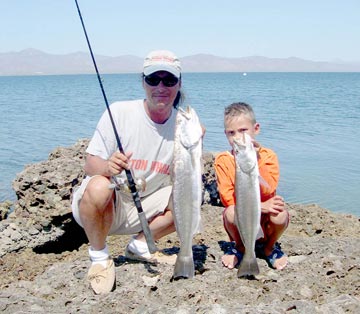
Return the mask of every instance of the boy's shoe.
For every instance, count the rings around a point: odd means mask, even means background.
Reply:
[[[93,290],[95,294],[105,294],[110,292],[115,289],[115,266],[112,258],[108,258],[106,267],[104,267],[100,264],[95,264],[91,266],[88,272],[88,279]]]
[[[234,268],[238,268],[243,258],[243,256],[244,254],[233,247],[229,247],[225,252],[225,255],[232,255],[236,256],[237,261],[233,266],[229,267],[229,265],[225,265],[224,262],[225,261],[222,261],[225,267],[229,268],[230,269]]]
[[[277,260],[287,255],[281,250],[281,249],[280,245],[276,244],[271,254],[267,256],[265,256],[265,259],[269,266],[274,269],[280,270],[286,267],[287,263],[287,261],[284,266],[279,267],[275,267],[275,264]]]

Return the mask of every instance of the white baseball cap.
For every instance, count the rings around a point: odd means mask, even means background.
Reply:
[[[144,75],[147,76],[153,73],[160,71],[165,71],[170,73],[174,75],[175,77],[180,78],[181,70],[181,65],[180,61],[176,55],[170,51],[166,50],[157,50],[149,53],[146,57],[144,61],[143,70]]]

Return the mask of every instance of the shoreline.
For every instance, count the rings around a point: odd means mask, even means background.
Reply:
[[[131,236],[110,236],[107,242],[116,266],[116,290],[106,296],[95,296],[89,287],[86,278],[89,265],[87,240],[83,230],[73,221],[70,206],[72,190],[79,185],[84,175],[82,167],[88,140],[79,140],[74,146],[55,149],[46,161],[26,166],[14,181],[13,186],[19,198],[14,205],[14,211],[5,219],[0,221],[0,308],[3,313],[100,313],[138,313],[271,313],[356,313],[360,305],[360,219],[350,214],[333,213],[317,205],[287,204],[291,217],[290,225],[280,240],[281,247],[289,255],[289,265],[282,271],[271,270],[263,259],[259,259],[260,273],[255,280],[237,279],[236,272],[223,267],[221,263],[222,249],[228,239],[222,224],[222,208],[216,193],[215,178],[212,166],[214,156],[210,153],[204,154],[204,202],[201,213],[204,231],[194,237],[193,248],[196,271],[195,279],[171,281],[174,266],[133,263],[125,259],[124,250]],[[157,242],[158,248],[177,252],[180,244],[176,232]]]
[[[12,185],[12,191],[14,199],[8,198],[0,202],[0,219],[4,219],[4,217],[10,214],[14,211],[14,207],[18,201],[16,194],[16,186],[14,189],[14,183],[16,184],[17,179],[27,172],[27,168],[37,168],[37,165],[41,165],[47,162],[45,161],[29,164],[24,165],[23,170],[17,173],[13,179],[10,185]],[[54,152],[65,150],[66,151],[76,150],[81,149],[83,155],[81,159],[82,160],[78,160],[80,167],[75,165],[73,161],[70,161],[73,166],[78,169],[79,173],[84,174],[82,170],[83,162],[85,156],[83,151],[86,147],[83,146],[88,144],[89,139],[79,139],[73,146],[63,147],[59,147],[55,148],[52,152],[50,152],[48,161],[52,161],[51,157]],[[352,215],[356,217],[360,218],[360,214],[357,214],[350,211],[344,211],[342,210],[338,211],[334,210],[315,202],[298,202],[288,201],[289,203],[300,206],[312,206],[314,205],[322,207],[335,214]],[[212,158],[209,156],[215,156],[218,152],[205,151],[202,155],[206,158]],[[209,172],[213,172],[212,167],[213,166],[209,164],[209,160],[204,162],[207,163],[205,171]],[[62,160],[57,162],[62,163]],[[81,148],[78,148],[80,144]],[[11,207],[11,209],[8,208]]]

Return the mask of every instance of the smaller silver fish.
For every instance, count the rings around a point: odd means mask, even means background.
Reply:
[[[173,213],[176,229],[180,242],[180,250],[175,264],[173,278],[193,278],[195,274],[195,268],[193,258],[192,244],[193,236],[200,231],[201,218],[200,212],[202,201],[202,166],[201,162],[202,158],[202,129],[196,112],[188,106],[186,111],[179,109],[177,114],[176,121],[174,144],[174,155],[172,171],[173,191]]]
[[[259,268],[256,257],[255,250],[255,241],[262,232],[260,225],[261,211],[260,195],[259,176],[259,172],[257,160],[257,154],[252,142],[251,138],[247,133],[243,133],[243,138],[234,138],[233,147],[235,158],[236,171],[235,176],[235,193],[236,197],[235,214],[235,221],[245,248],[245,252],[237,273],[237,277],[252,276],[259,274]]]

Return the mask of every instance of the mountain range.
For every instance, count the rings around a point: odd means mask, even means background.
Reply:
[[[181,58],[183,72],[360,72],[360,61],[351,63],[339,61],[329,62],[323,62],[307,60],[295,57],[283,58],[270,58],[262,56],[253,56],[233,58],[223,57],[207,54],[198,54]],[[67,54],[51,54],[35,49],[30,48],[17,52],[12,52],[0,53],[0,76],[33,75],[88,74],[94,74],[94,67],[89,53],[85,52],[78,52]],[[131,55],[126,55],[115,57],[100,55],[95,55],[98,68],[101,74],[120,73],[141,73],[142,69],[143,58]]]

